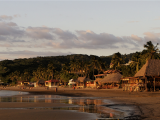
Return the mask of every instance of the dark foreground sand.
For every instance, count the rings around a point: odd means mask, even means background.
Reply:
[[[18,110],[20,109],[16,110],[12,110],[9,109],[5,110],[0,110],[0,119],[3,120],[91,120],[95,119],[96,116],[94,114],[84,113],[80,113],[73,111],[57,110]]]
[[[59,88],[57,92],[56,93],[54,89],[47,90],[43,88],[33,88],[32,90],[28,89],[23,90],[21,91],[31,92],[29,93],[34,94],[47,95],[45,94],[52,95],[60,95],[69,96],[90,97],[101,97],[101,98],[110,100],[114,101],[115,106],[116,105],[128,105],[128,106],[132,105],[137,106],[138,110],[139,108],[139,113],[141,117],[141,119],[146,120],[160,120],[160,92],[125,92],[121,90],[104,90],[86,89],[76,90],[64,88]],[[7,109],[5,110],[0,110],[0,120],[20,120],[23,118],[27,120],[30,118],[34,120],[48,120],[52,119],[57,120],[83,120],[81,119],[88,120],[86,119],[91,120],[96,119],[96,116],[92,114],[86,113],[79,113],[74,111],[74,115],[72,112],[68,111],[64,111],[54,110],[54,112],[50,110],[17,110]],[[0,103],[0,108],[15,107],[36,106],[43,106],[42,104],[40,105],[33,103],[29,105],[22,103],[24,104],[17,103],[17,105],[13,103],[7,104],[9,103]],[[9,87],[5,89],[11,90],[15,90],[19,91],[21,90],[15,87]],[[68,104],[52,104],[52,106],[59,106],[66,105]],[[44,104],[45,107],[48,104]],[[4,89],[2,88],[0,88],[0,89]]]

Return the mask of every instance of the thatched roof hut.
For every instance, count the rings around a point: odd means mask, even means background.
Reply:
[[[151,59],[149,60],[148,60],[144,66],[135,74],[135,77],[137,77],[144,76],[142,77],[149,76],[159,76],[160,74],[160,60],[155,59]]]
[[[83,82],[91,80],[85,77],[78,77],[77,82]]]
[[[107,83],[119,83],[122,76],[119,72],[115,73],[109,74],[103,79],[98,81],[100,84]]]

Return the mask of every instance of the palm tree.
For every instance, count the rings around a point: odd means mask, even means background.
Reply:
[[[92,56],[91,61],[91,65],[93,69],[93,80],[94,78],[94,70],[97,69],[98,69],[99,65],[98,57],[96,56]]]
[[[159,51],[158,46],[157,48],[158,44],[158,42],[155,47],[151,41],[149,41],[144,45],[144,49],[145,48],[147,49],[143,51],[143,54],[144,52],[147,57],[146,61],[147,60],[150,59],[154,59],[156,57],[156,53],[160,52]]]
[[[136,67],[136,71],[137,73],[139,69],[139,65],[141,54],[140,52],[136,52],[132,57],[132,61],[136,62],[137,66]]]
[[[115,53],[112,58],[111,62],[114,66],[115,70],[117,66],[118,68],[122,62],[122,57],[120,53],[118,52],[119,53]]]
[[[103,71],[103,66],[104,68],[102,60],[100,59],[102,58],[99,58],[97,63],[98,67],[97,65],[98,74]]]

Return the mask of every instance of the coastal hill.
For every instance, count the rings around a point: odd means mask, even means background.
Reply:
[[[15,81],[20,80],[30,80],[35,81],[36,79],[34,76],[36,73],[37,71],[37,79],[39,78],[41,78],[48,79],[44,76],[40,76],[40,74],[38,78],[38,71],[39,73],[39,74],[43,72],[48,74],[47,71],[51,74],[53,73],[55,75],[50,75],[50,80],[53,76],[53,78],[58,79],[58,75],[56,74],[60,74],[59,75],[65,71],[71,71],[72,73],[80,71],[80,69],[83,70],[79,67],[83,67],[84,70],[87,65],[88,65],[89,69],[91,69],[87,71],[91,74],[90,75],[91,79],[93,75],[92,76],[93,71],[91,70],[94,59],[100,61],[103,68],[103,70],[105,70],[109,69],[109,66],[111,62],[112,58],[113,55],[109,56],[99,56],[91,55],[75,54],[71,54],[73,55],[61,56],[56,56],[40,57],[19,59],[10,60],[6,60],[0,61],[0,76],[2,81],[7,82]],[[133,54],[133,53],[126,55],[122,55],[122,58],[123,56],[125,62],[128,62],[131,58]],[[98,68],[95,67],[95,74],[98,74]],[[78,70],[77,71],[77,67],[79,66]]]

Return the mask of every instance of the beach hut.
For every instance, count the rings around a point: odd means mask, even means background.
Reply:
[[[76,86],[77,84],[77,88],[85,88],[86,86],[86,82],[90,80],[91,79],[89,79],[85,77],[78,77],[76,84],[77,82]]]
[[[143,91],[144,89],[144,81],[143,77],[124,77],[126,78],[121,78],[122,88],[124,91],[141,91],[139,90]]]
[[[59,80],[53,79],[51,79],[53,80],[45,81],[45,86],[48,87],[55,87],[59,86]]]
[[[26,86],[30,84],[30,82],[28,81],[18,81],[17,86],[21,86],[26,85]]]
[[[97,82],[100,80],[101,80],[106,76],[108,75],[106,74],[97,74],[99,75],[94,75],[96,83]]]
[[[152,59],[148,60],[144,66],[136,73],[134,77],[139,78],[139,80],[140,80],[145,84],[145,88],[147,91],[147,89],[155,91],[156,89],[159,90],[160,88],[160,60],[156,59]]]
[[[107,86],[105,87],[108,88],[119,87],[120,80],[122,76],[119,72],[115,72],[117,73],[113,73],[109,74],[101,80],[98,81],[99,84],[103,86]]]
[[[109,74],[120,72],[119,70],[107,70],[106,72],[105,70],[103,74],[94,75],[96,84],[98,84],[98,81],[103,79]]]
[[[96,82],[97,81],[88,79],[86,82],[86,87],[91,88],[96,88]]]
[[[137,91],[141,91],[146,90],[155,91],[160,89],[160,60],[155,59],[151,59],[147,61],[140,70],[136,73],[134,77],[128,77],[120,79],[122,80],[122,84],[123,90]]]

